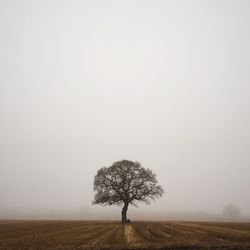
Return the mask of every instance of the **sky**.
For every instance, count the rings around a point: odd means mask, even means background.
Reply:
[[[115,1],[79,0],[23,0],[0,0],[0,210],[29,211],[76,210],[82,207],[92,208],[94,176],[99,168],[111,166],[113,162],[125,159],[140,162],[143,167],[152,169],[156,173],[159,184],[165,189],[165,195],[148,206],[140,206],[147,211],[185,211],[189,212],[202,211],[221,214],[224,206],[230,203],[236,204],[243,215],[250,215],[250,69],[250,2],[246,0],[165,0],[121,0]]]

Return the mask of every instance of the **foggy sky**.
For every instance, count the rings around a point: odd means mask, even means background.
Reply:
[[[164,197],[144,208],[148,211],[205,211],[209,213],[221,213],[225,204],[234,203],[238,205],[242,214],[250,214],[250,72],[250,1],[242,0],[183,1],[177,0],[167,1],[153,0],[99,1],[55,0],[35,1],[1,0],[0,5],[0,211],[8,209],[33,211],[72,210],[92,206],[94,176],[99,168],[110,165],[115,161],[126,159],[140,162],[145,167],[153,170],[165,191]]]

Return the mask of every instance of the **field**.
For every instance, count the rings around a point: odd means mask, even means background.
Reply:
[[[58,250],[83,249],[134,249],[138,248],[145,249],[250,249],[250,223],[188,222],[134,222],[128,225],[124,225],[118,222],[90,221],[0,221],[0,249],[6,250],[27,249],[31,250],[52,249]]]

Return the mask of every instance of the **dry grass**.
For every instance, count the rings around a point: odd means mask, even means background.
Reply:
[[[88,221],[0,221],[0,249],[7,250],[27,249],[28,250],[39,250],[44,249],[48,250],[91,249],[133,249],[137,248],[146,249],[250,249],[250,223],[226,223],[186,222],[135,222],[130,225],[123,225],[118,222]]]

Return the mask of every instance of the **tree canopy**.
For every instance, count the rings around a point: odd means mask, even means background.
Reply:
[[[162,196],[164,192],[162,187],[157,183],[156,175],[149,169],[143,168],[139,162],[136,162],[125,160],[114,162],[112,166],[108,167],[104,167],[99,170],[98,171],[94,179],[94,188],[95,194],[93,204],[112,205],[122,205],[123,203],[122,220],[123,222],[127,222],[126,214],[127,210],[129,204],[136,206],[138,202],[144,202],[148,204],[154,199]]]

